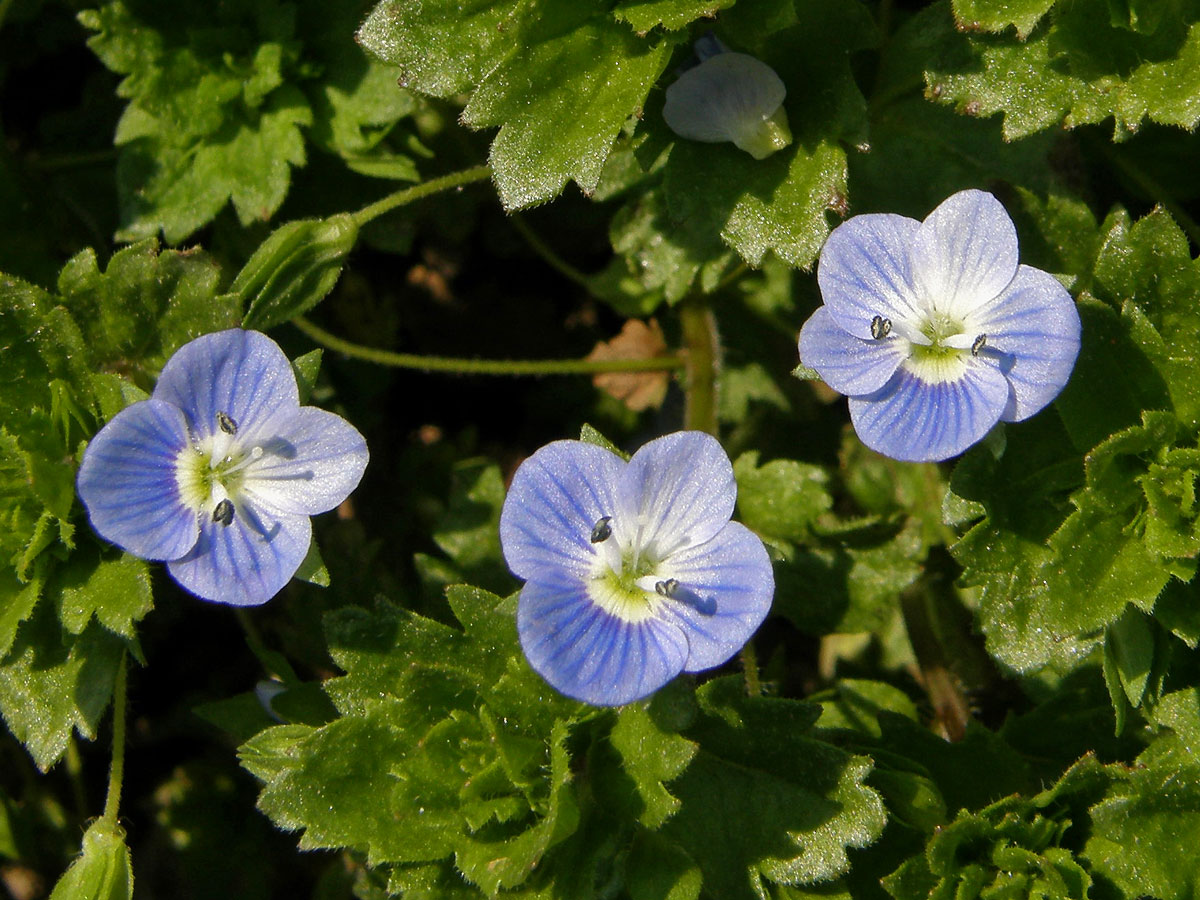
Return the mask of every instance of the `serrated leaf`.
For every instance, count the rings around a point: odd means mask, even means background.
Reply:
[[[579,813],[570,782],[570,760],[565,744],[569,733],[566,724],[560,721],[555,724],[550,739],[549,797],[544,812],[535,824],[516,835],[491,839],[481,830],[457,842],[456,863],[465,876],[478,885],[491,897],[502,889],[520,885],[540,862],[547,851],[570,835],[579,824]]]
[[[367,49],[403,70],[407,85],[440,97],[473,88],[461,120],[473,128],[499,127],[488,157],[504,208],[513,210],[543,202],[559,193],[571,179],[587,194],[596,188],[611,147],[630,117],[636,115],[668,62],[675,39],[640,39],[627,24],[613,20],[605,12],[564,0],[510,0],[501,4],[434,2],[382,0],[363,25],[357,37]]]
[[[357,242],[358,228],[353,216],[343,213],[324,219],[310,219],[290,222],[276,229],[255,251],[234,280],[230,290],[247,310],[241,325],[246,328],[267,329],[310,310],[332,290],[340,275],[347,256]]]
[[[860,534],[849,534],[844,541],[827,540],[818,545],[784,553],[784,560],[776,565],[776,609],[803,631],[816,635],[877,630],[897,613],[899,594],[916,581],[922,571],[922,562],[928,551],[921,524],[915,520],[909,520],[900,526],[885,524],[864,528]]]
[[[1091,808],[1091,832],[1082,854],[1092,870],[1128,897],[1184,898],[1195,889],[1200,873],[1195,859],[1189,855],[1176,852],[1200,838],[1200,774],[1192,750],[1160,739],[1125,777],[1114,784],[1105,798]]]
[[[678,734],[672,726],[686,723],[670,722],[673,717],[666,707],[682,704],[694,709],[692,699],[673,685],[661,691],[647,704],[632,704],[622,708],[611,733],[613,747],[622,760],[624,773],[634,781],[637,794],[643,806],[637,817],[640,823],[650,829],[657,829],[679,809],[680,803],[664,785],[681,775],[697,752],[697,745]]]
[[[739,457],[734,464],[734,473],[738,483],[738,508],[741,521],[761,535],[792,541],[801,541],[808,537],[810,526],[832,506],[827,472],[821,467],[792,460],[774,460],[758,466],[758,451],[751,451]]]
[[[436,861],[454,853],[467,876],[490,892],[522,883],[546,852],[573,832],[578,821],[566,747],[567,727],[579,705],[529,693],[513,675],[514,662],[529,668],[519,656],[512,605],[475,588],[452,589],[450,603],[466,631],[460,631],[385,605],[373,611],[348,608],[329,616],[328,625],[333,656],[348,673],[326,685],[342,716],[319,729],[274,728],[255,736],[241,749],[246,766],[266,780],[259,806],[284,828],[304,829],[301,847],[355,847],[365,851],[370,864]],[[537,707],[542,715],[520,714],[508,704],[517,698],[526,708]],[[332,809],[323,796],[339,798]]]
[[[161,251],[152,238],[124,248],[112,256],[102,271],[93,250],[80,251],[64,267],[56,284],[61,301],[79,327],[95,365],[110,370],[128,372],[132,367],[156,373],[173,353],[185,343],[205,333],[237,326],[240,311],[235,298],[216,294],[221,272],[213,259],[202,251]]]
[[[1018,37],[1024,40],[1054,4],[1056,0],[952,0],[954,15],[959,27],[966,31],[1001,31],[1010,25],[1014,26]]]
[[[1003,127],[1006,139],[1013,140],[1057,124],[1071,128],[1115,118],[1114,134],[1117,141],[1135,133],[1145,118],[1159,123],[1193,129],[1200,119],[1200,23],[1195,23],[1195,8],[1190,2],[1173,7],[1152,32],[1141,33],[1111,21],[1108,0],[1082,0],[1056,6],[1049,27],[1035,31],[1026,41],[1017,36],[960,37],[943,51],[943,58],[926,74],[931,95],[971,115],[1004,114]]]
[[[847,847],[864,847],[879,836],[885,818],[879,795],[862,784],[871,767],[867,759],[853,756],[808,735],[816,708],[789,700],[745,697],[740,677],[709,681],[697,692],[702,714],[686,736],[698,741],[701,748],[682,777],[672,783],[672,791],[682,800],[682,808],[663,826],[662,834],[680,846],[697,863],[703,873],[705,893],[724,898],[763,898],[770,882],[786,885],[825,881],[848,870]]]
[[[148,613],[153,606],[149,567],[145,561],[121,552],[98,552],[98,548],[90,547],[73,553],[68,563],[58,567],[46,586],[45,592],[48,598],[57,601],[60,621],[71,634],[79,636],[94,618],[109,630],[130,640],[136,639],[136,623]]]
[[[618,23],[601,20],[572,21],[552,24],[517,56],[511,56],[478,87],[463,112],[463,122],[473,127],[501,126],[488,155],[495,183],[505,209],[517,209],[541,203],[559,194],[568,180],[574,180],[585,194],[595,190],[611,146],[631,115],[635,115],[667,64],[673,44],[663,39],[648,46]]]
[[[124,642],[96,623],[91,623],[78,637],[63,631],[50,604],[44,604],[35,609],[33,617],[20,626],[12,647],[0,663],[0,712],[13,735],[24,744],[39,767],[46,771],[64,754],[73,729],[89,739],[94,739],[98,722],[109,701],[125,648]]]
[[[1093,293],[1121,310],[1123,319],[1130,323],[1131,332],[1168,387],[1172,407],[1185,427],[1195,430],[1200,424],[1200,357],[1194,337],[1195,297],[1200,288],[1200,263],[1192,258],[1186,237],[1165,210],[1160,208],[1131,225],[1126,215],[1112,216],[1095,264]],[[1143,318],[1149,329],[1140,323]]]
[[[124,840],[124,832],[118,825],[105,819],[97,819],[84,834],[82,855],[76,859],[56,884],[49,900],[130,900],[133,890],[133,874],[131,857]]]
[[[679,29],[700,18],[713,18],[720,10],[733,6],[736,0],[620,0],[612,12],[616,18],[627,23],[639,33],[644,34],[659,26],[670,30]]]

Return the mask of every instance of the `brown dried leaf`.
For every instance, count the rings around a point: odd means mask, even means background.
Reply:
[[[620,334],[609,342],[599,342],[588,356],[587,360],[621,360],[654,358],[668,355],[668,349],[662,332],[656,320],[651,319],[648,323],[633,319],[626,321]],[[669,373],[665,371],[653,372],[629,372],[596,374],[593,379],[594,385],[621,401],[632,410],[639,411],[660,405],[664,399],[669,381]]]

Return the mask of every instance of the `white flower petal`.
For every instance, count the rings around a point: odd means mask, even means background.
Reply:
[[[922,223],[914,239],[911,256],[912,276],[920,291],[925,311],[941,313],[961,321],[998,296],[1016,275],[1018,264],[1018,244],[1015,226],[1002,205],[991,194],[977,190],[966,190],[952,195],[935,209]]]
[[[704,142],[731,141],[761,159],[755,148],[763,146],[762,156],[791,142],[790,131],[772,136],[764,132],[786,130],[786,120],[771,122],[786,96],[786,88],[774,70],[756,58],[745,54],[730,52],[713,55],[685,73],[667,89],[663,115],[668,127],[681,137]]]

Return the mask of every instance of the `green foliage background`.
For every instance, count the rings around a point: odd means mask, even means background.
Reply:
[[[1200,364],[1200,224],[1200,3],[1195,0],[443,0],[0,1],[0,716],[0,883],[15,898],[607,898],[669,900],[1190,898],[1200,893],[1200,590]],[[592,709],[559,696],[528,668],[515,637],[516,582],[503,565],[496,526],[508,476],[543,442],[579,435],[626,451],[681,426],[716,431],[735,463],[739,518],[768,544],[778,585],[771,617],[739,660],[620,709]],[[922,218],[951,192],[989,189],[1017,221],[1023,262],[1055,273],[1078,301],[1084,342],[1072,381],[1052,406],[941,465],[896,463],[865,450],[849,428],[844,404],[817,383],[795,379],[797,330],[820,301],[812,271],[827,233],[848,214],[884,211]],[[299,577],[266,606],[239,613],[184,595],[161,570],[99,540],[74,494],[74,474],[88,439],[121,409],[149,393],[165,360],[189,339],[236,325],[268,330],[292,357],[305,397],[348,418],[368,437],[373,463],[351,502],[316,523],[316,544]],[[677,140],[661,120],[664,91],[706,31],[773,66],[785,83],[793,144],[760,162],[731,146]],[[637,410],[579,374],[526,379],[446,374],[487,360],[575,360],[649,316],[660,325],[669,358],[658,402]],[[106,797],[113,733],[127,749],[123,798]]]

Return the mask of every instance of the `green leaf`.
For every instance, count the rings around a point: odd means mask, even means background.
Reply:
[[[88,356],[98,368],[126,372],[133,369],[156,374],[179,347],[202,334],[237,326],[240,308],[235,298],[216,294],[221,273],[214,259],[202,251],[159,251],[156,240],[148,239],[114,253],[103,272],[92,249],[79,252],[63,268],[56,287],[67,310],[79,327],[88,348]]]
[[[776,585],[775,608],[803,631],[816,635],[877,630],[897,615],[899,594],[921,576],[923,561],[928,552],[921,523],[911,519],[897,524],[868,522],[861,528],[823,540],[819,545],[793,550],[774,546],[784,559],[775,565]]]
[[[275,326],[309,310],[327,296],[340,276],[345,260],[357,241],[358,227],[351,214],[339,214],[325,219],[310,219],[290,222],[276,229],[255,251],[234,280],[230,290],[247,310],[242,323],[244,328],[265,329]]]
[[[693,859],[679,846],[653,832],[641,830],[636,837],[627,862],[627,883],[632,900],[699,900],[703,878],[701,871]]]
[[[763,536],[793,541],[801,541],[807,538],[812,524],[832,507],[828,475],[822,467],[790,460],[773,460],[759,467],[757,450],[739,456],[734,465],[734,473],[738,483],[738,512],[743,523]]]
[[[1131,226],[1127,216],[1119,214],[1111,218],[1095,266],[1092,292],[1120,311],[1132,334],[1169,389],[1171,404],[1183,426],[1194,431],[1200,427],[1200,357],[1194,337],[1195,297],[1200,288],[1200,262],[1192,258],[1186,236],[1161,207]]]
[[[487,834],[487,829],[481,829],[457,843],[456,863],[466,877],[493,897],[502,889],[519,886],[542,860],[547,851],[570,835],[579,824],[579,814],[570,784],[570,760],[565,746],[568,734],[567,726],[561,721],[554,726],[550,739],[549,797],[544,813],[535,824],[515,836],[499,836],[505,833],[499,830],[496,837]]]
[[[569,178],[587,195],[596,188],[610,148],[630,116],[636,113],[666,66],[674,43],[665,39],[648,46],[620,23],[580,15],[586,8],[567,4],[546,11],[527,37],[522,53],[508,56],[477,88],[463,112],[462,122],[475,128],[501,126],[488,155],[495,183],[505,209],[517,209],[541,203],[560,193]]]
[[[981,617],[990,650],[1005,663],[1024,672],[1052,663],[1069,669],[1080,663],[1102,628],[1119,619],[1128,604],[1148,612],[1171,578],[1190,579],[1196,561],[1167,555],[1175,548],[1154,546],[1144,525],[1146,501],[1136,477],[1146,469],[1145,457],[1161,454],[1175,436],[1175,419],[1166,412],[1148,412],[1143,423],[1118,433],[1088,454],[1085,486],[1070,496],[1074,511],[1057,525],[1055,509],[1063,509],[1053,490],[1073,475],[1073,461],[1022,460],[1023,443],[1009,442],[1006,458],[992,467],[984,450],[977,452],[955,477],[955,492],[969,497],[987,483],[989,517],[973,528],[952,550],[966,568],[964,583],[983,585]],[[972,483],[988,467],[992,473]]]
[[[622,760],[624,773],[632,779],[642,808],[635,816],[641,824],[655,830],[679,810],[680,802],[664,785],[681,775],[697,753],[697,745],[678,734],[678,729],[689,724],[695,713],[695,705],[689,692],[674,683],[657,692],[649,704],[631,704],[620,710],[611,734],[613,747]]]
[[[315,387],[323,356],[323,351],[320,347],[291,360],[292,369],[297,379],[299,394],[299,400],[302,405],[307,403]]]
[[[306,97],[285,77],[298,60],[300,48],[295,39],[295,11],[270,0],[250,0],[209,10],[183,6],[169,14],[148,4],[116,2],[80,14],[80,21],[95,33],[87,43],[106,66],[125,77],[118,92],[130,101],[119,124],[115,141],[122,149],[118,167],[118,185],[123,208],[121,239],[153,236],[161,229],[170,243],[178,243],[214,217],[227,202],[232,202],[243,224],[268,219],[280,205],[289,187],[291,166],[305,163],[305,149],[300,127],[311,125],[314,118]]]
[[[567,752],[568,725],[578,716],[579,704],[549,697],[544,683],[528,669],[517,643],[513,603],[473,588],[458,587],[448,593],[451,605],[465,632],[384,604],[372,611],[348,607],[327,618],[331,653],[348,674],[324,684],[342,717],[316,729],[287,726],[256,734],[241,750],[244,765],[266,781],[258,804],[281,827],[304,830],[301,847],[354,847],[366,853],[370,865],[436,861],[455,853],[460,870],[491,892],[523,883],[548,851],[573,833],[579,821]],[[323,798],[329,794],[340,798],[334,811]]]
[[[1131,607],[1106,630],[1106,655],[1111,654],[1124,693],[1131,707],[1139,707],[1146,692],[1154,660],[1155,636],[1149,621],[1144,614]]]
[[[133,874],[131,857],[124,840],[124,832],[120,827],[104,819],[97,819],[86,831],[83,838],[83,851],[57,883],[49,900],[130,900],[133,889]]]
[[[1195,22],[1196,9],[1190,1],[1172,6],[1152,31],[1140,32],[1111,21],[1109,0],[1081,0],[1056,6],[1049,27],[1035,31],[1026,41],[1019,36],[958,37],[949,41],[927,75],[930,94],[968,114],[987,116],[1002,112],[1005,139],[1012,140],[1058,124],[1070,128],[1114,118],[1114,139],[1121,140],[1136,132],[1144,120],[1191,129],[1200,121],[1200,23]],[[1022,25],[1028,24],[1032,9],[1021,9]]]
[[[88,739],[94,739],[98,723],[111,695],[125,646],[124,642],[96,623],[92,623],[77,637],[61,629],[50,604],[41,604],[28,621],[21,624],[12,647],[0,663],[0,712],[13,735],[24,744],[39,767],[48,770],[65,751],[73,729]]]
[[[659,26],[671,30],[682,28],[699,18],[712,18],[720,10],[733,6],[736,0],[619,0],[613,13],[616,18],[629,24],[641,35]]]
[[[1014,26],[1018,37],[1024,41],[1049,9],[1054,6],[1055,0],[952,0],[955,20],[960,28],[966,31],[976,31],[981,30],[995,32],[1002,31],[1010,25]]]
[[[683,775],[672,783],[672,791],[682,802],[681,808],[663,827],[661,833],[685,851],[702,869],[705,893],[733,900],[766,896],[767,884],[798,885],[828,880],[848,870],[847,847],[864,847],[880,836],[885,818],[878,794],[862,784],[870,769],[869,760],[851,755],[809,735],[817,710],[813,705],[783,699],[747,698],[740,678],[724,678],[708,682],[697,692],[702,714],[685,735],[699,743],[700,749]]]
[[[472,89],[461,121],[474,128],[500,126],[488,156],[504,208],[512,210],[543,202],[559,193],[570,178],[587,194],[595,189],[613,143],[630,117],[637,114],[668,61],[675,39],[640,40],[628,25],[611,19],[605,12],[564,0],[462,4],[445,0],[418,3],[411,0],[382,0],[357,33],[360,43],[374,54],[400,68],[409,87],[442,97]]]
[[[1083,854],[1093,872],[1114,886],[1125,897],[1187,898],[1200,878],[1200,867],[1192,855],[1178,852],[1177,848],[1190,846],[1200,838],[1200,769],[1195,760],[1194,750],[1175,741],[1160,741],[1161,749],[1152,746],[1125,778],[1115,783],[1106,797],[1091,808],[1091,830]]]
[[[57,601],[60,621],[71,634],[80,635],[93,618],[111,631],[132,641],[136,638],[136,623],[146,615],[153,606],[149,567],[145,561],[118,551],[100,552],[98,547],[90,546],[76,551],[65,565],[59,566],[45,588],[46,597]]]

